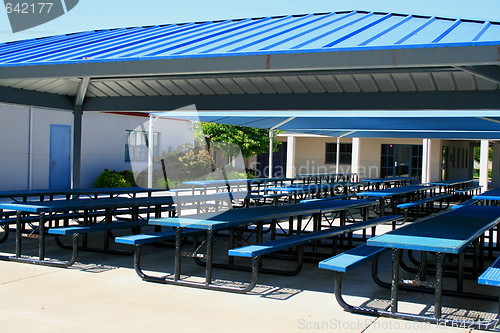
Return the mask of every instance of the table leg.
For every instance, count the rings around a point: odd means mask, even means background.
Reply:
[[[16,216],[16,258],[19,258],[21,255],[21,245],[22,239],[21,235],[22,223],[22,213],[19,211],[17,211]]]
[[[382,197],[380,198],[379,199],[379,204],[380,216],[385,216],[385,215],[384,198]]]
[[[392,254],[392,268],[391,291],[391,313],[396,314],[398,311],[399,285],[399,270],[401,255],[401,249],[394,248]]]
[[[443,271],[444,257],[444,253],[438,252],[440,253],[436,253],[436,273],[435,302],[434,306],[435,310],[434,316],[437,320],[441,318],[442,310],[442,303],[443,281]]]
[[[464,266],[465,252],[463,251],[461,252],[460,252],[458,260],[458,270],[457,287],[457,291],[459,292],[463,292],[463,288],[464,272]]]
[[[39,222],[39,260],[42,261],[44,260],[45,248],[45,214],[41,212]]]
[[[206,278],[205,285],[210,285],[212,278],[212,269],[213,249],[213,241],[214,231],[209,229],[208,231],[207,229],[207,242],[206,247],[207,245],[206,262]]]
[[[175,251],[174,272],[174,280],[177,281],[180,279],[180,275],[181,257],[181,253],[182,233],[182,229],[183,228],[180,227],[176,228],[176,236]]]

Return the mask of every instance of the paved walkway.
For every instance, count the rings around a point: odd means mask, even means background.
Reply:
[[[68,269],[52,268],[33,265],[0,261],[0,314],[1,332],[159,332],[365,332],[472,332],[466,328],[452,328],[399,320],[395,320],[351,314],[342,310],[334,299],[333,290],[332,272],[317,269],[316,264],[306,263],[301,273],[293,277],[278,276],[262,274],[259,285],[253,294],[241,295],[150,283],[141,281],[132,268],[132,256],[100,255],[82,252],[77,265]],[[369,264],[352,272],[346,280],[345,288],[348,302],[361,304],[370,298],[389,298],[389,291],[381,289],[371,281]],[[144,263],[152,270],[171,267],[172,249],[150,247],[145,249]],[[466,307],[475,311],[495,312],[498,306],[495,302],[480,302],[445,297],[444,305],[450,307]],[[403,300],[399,308],[424,311],[429,310],[410,302],[415,301],[432,304],[432,296],[403,293]],[[249,273],[223,270],[215,270],[215,278],[244,282],[249,280]],[[69,255],[69,251],[59,249],[48,241],[48,256],[63,259],[61,255]],[[183,273],[189,275],[203,275],[203,269],[195,264],[190,264]],[[390,255],[386,254],[382,270],[382,277],[388,278]],[[35,240],[25,240],[26,245],[36,254]],[[13,251],[13,241],[1,246],[2,251]]]

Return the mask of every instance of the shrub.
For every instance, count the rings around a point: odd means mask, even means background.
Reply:
[[[122,171],[124,172],[120,172],[122,173],[105,169],[97,178],[95,182],[94,187],[99,188],[103,188],[126,187],[131,187],[135,186],[135,182],[132,183],[125,178],[130,178],[129,172]],[[132,181],[133,179],[133,173],[132,175]]]

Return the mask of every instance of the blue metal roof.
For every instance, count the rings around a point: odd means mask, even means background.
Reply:
[[[500,40],[500,22],[495,22],[418,16],[401,14],[357,11],[296,15],[178,24],[144,27],[126,28],[92,31],[0,44],[0,66],[97,62],[226,56],[290,53],[327,52],[415,48],[453,47],[460,46],[497,45]]]

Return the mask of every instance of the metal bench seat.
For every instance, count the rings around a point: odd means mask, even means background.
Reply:
[[[478,281],[479,284],[495,286],[500,286],[500,257],[495,260],[493,264],[488,268],[479,276]]]
[[[248,257],[254,257],[275,252],[308,243],[314,241],[341,235],[347,233],[372,227],[381,224],[400,220],[404,217],[401,215],[390,215],[388,216],[376,218],[365,221],[342,226],[334,227],[327,229],[284,238],[267,242],[229,250],[228,254],[231,256]]]
[[[141,245],[154,243],[162,241],[175,239],[176,235],[176,231],[173,229],[165,231],[148,233],[116,237],[114,242],[118,243],[130,245]],[[202,232],[198,229],[184,228],[183,227],[182,234],[187,236],[188,235],[199,233]]]
[[[379,247],[364,245],[362,245],[322,261],[318,265],[319,268],[331,270],[344,273],[349,271],[359,266],[365,262],[388,251],[388,248]]]

